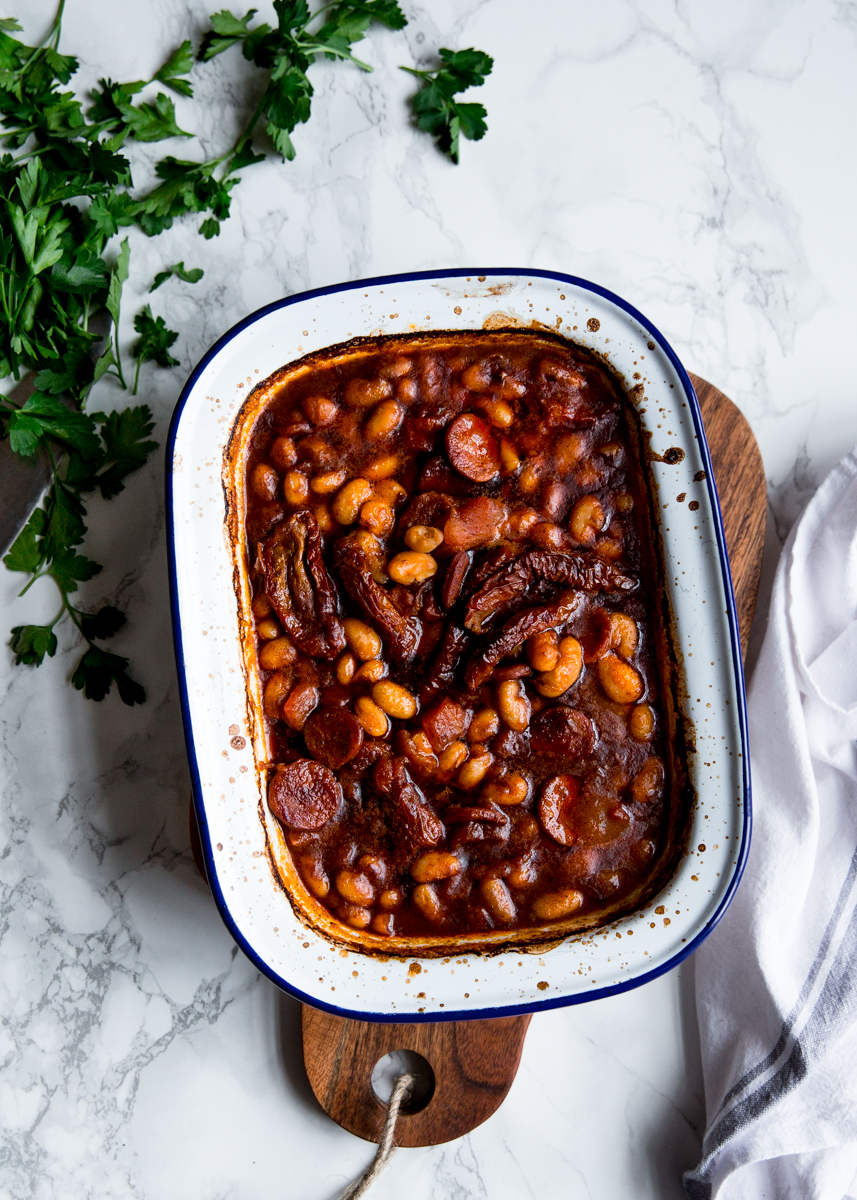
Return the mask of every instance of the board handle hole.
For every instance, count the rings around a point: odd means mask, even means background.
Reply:
[[[422,1055],[410,1050],[403,1049],[392,1051],[379,1059],[372,1071],[371,1083],[374,1094],[382,1104],[387,1105],[397,1079],[405,1072],[416,1076],[416,1082],[407,1101],[402,1106],[401,1111],[406,1114],[415,1114],[425,1109],[432,1099],[435,1089],[435,1074],[430,1064]]]

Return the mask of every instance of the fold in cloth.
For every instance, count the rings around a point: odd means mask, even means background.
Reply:
[[[788,538],[776,575],[766,636],[749,693],[748,707],[755,827],[746,872],[730,909],[694,958],[707,1119],[702,1161],[684,1180],[689,1200],[838,1200],[857,1191],[857,700],[857,454],[855,450],[827,478]]]

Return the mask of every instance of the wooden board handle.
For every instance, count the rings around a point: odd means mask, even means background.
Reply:
[[[309,1082],[322,1107],[333,1120],[359,1137],[378,1142],[387,1110],[372,1089],[371,1077],[375,1065],[384,1056],[398,1050],[411,1050],[426,1059],[434,1075],[434,1092],[423,1111],[401,1113],[396,1128],[396,1144],[410,1147],[440,1144],[465,1135],[492,1115],[502,1103],[517,1073],[530,1016],[475,1021],[392,1025],[349,1020],[304,1006],[302,1010],[303,1053]]]

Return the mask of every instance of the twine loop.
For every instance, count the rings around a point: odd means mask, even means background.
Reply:
[[[365,1195],[390,1161],[397,1147],[394,1139],[395,1127],[402,1106],[410,1096],[418,1077],[414,1074],[404,1073],[398,1077],[389,1100],[388,1110],[375,1156],[361,1178],[349,1186],[343,1195],[341,1200],[358,1200]]]

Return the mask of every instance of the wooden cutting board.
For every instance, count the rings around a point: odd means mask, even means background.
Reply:
[[[303,1055],[309,1081],[322,1108],[336,1123],[366,1140],[378,1142],[387,1110],[372,1089],[371,1076],[376,1062],[395,1050],[411,1050],[426,1059],[434,1075],[434,1091],[420,1111],[402,1111],[396,1129],[396,1143],[408,1147],[435,1145],[463,1136],[486,1120],[500,1106],[514,1080],[531,1016],[468,1021],[413,1024],[371,1023],[340,1018],[304,1005],[302,1011]],[[750,426],[734,404],[706,380],[690,375],[701,405],[725,527],[743,651],[747,648],[759,583],[766,525],[766,486],[761,456]],[[191,832],[197,864],[203,869],[196,823],[191,811]]]

